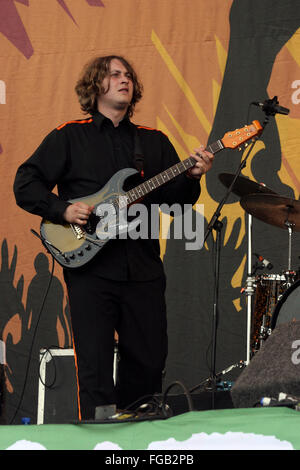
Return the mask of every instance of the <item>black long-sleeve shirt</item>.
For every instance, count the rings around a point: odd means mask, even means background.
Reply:
[[[161,131],[134,125],[127,117],[115,128],[112,122],[100,113],[97,113],[90,118],[68,122],[53,130],[43,141],[31,157],[20,166],[17,172],[14,185],[15,196],[18,205],[29,212],[40,216],[55,223],[64,223],[63,215],[71,199],[87,196],[98,192],[119,169],[135,166],[134,159],[136,129],[138,129],[139,140],[143,155],[144,181],[152,177],[179,162],[178,155],[167,137]],[[110,240],[91,261],[81,268],[92,270],[101,277],[117,280],[150,280],[163,275],[163,267],[160,257],[159,239],[140,239],[134,240],[129,238]],[[195,204],[200,193],[200,181],[189,179],[184,174],[157,189],[145,198],[145,205],[166,203]],[[58,196],[52,192],[57,184]]]

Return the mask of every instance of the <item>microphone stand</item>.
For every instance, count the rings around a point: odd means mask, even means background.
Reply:
[[[255,291],[254,285],[255,281],[254,275],[258,267],[258,263],[252,270],[252,215],[248,214],[248,266],[246,282],[246,287],[245,292],[247,297],[246,302],[247,300],[247,331],[246,354],[247,358],[246,359],[246,364],[248,365],[250,361],[251,357],[251,338],[252,316],[252,297]]]
[[[241,162],[235,174],[234,178],[214,213],[206,229],[203,245],[214,229],[216,232],[216,246],[215,269],[214,277],[215,277],[214,285],[213,308],[213,318],[212,333],[213,337],[212,342],[212,354],[211,371],[212,375],[211,379],[212,385],[212,410],[214,408],[216,385],[216,353],[217,333],[218,319],[219,289],[219,276],[221,237],[221,232],[223,227],[223,223],[219,221],[221,211],[233,189],[234,185],[240,174],[243,168],[245,168],[248,158],[258,138],[257,135],[252,141],[244,158]],[[262,126],[262,130],[259,136],[260,137],[269,121],[268,114],[268,113]]]

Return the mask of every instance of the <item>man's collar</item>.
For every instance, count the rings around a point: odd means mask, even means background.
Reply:
[[[102,114],[98,111],[91,117],[93,117],[93,121],[98,129],[99,130],[101,129],[104,122],[106,121],[112,123],[112,121],[108,118]],[[132,124],[127,114],[123,119],[119,124],[124,125],[130,125]]]

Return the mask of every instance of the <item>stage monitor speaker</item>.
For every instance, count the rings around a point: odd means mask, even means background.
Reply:
[[[255,354],[247,366],[238,378],[231,390],[232,401],[235,408],[245,408],[254,407],[258,405],[263,397],[271,397],[277,399],[280,392],[299,397],[300,397],[300,321],[291,321],[293,322],[279,324],[265,341],[261,347]]]
[[[37,424],[61,424],[71,422],[78,419],[77,398],[77,385],[74,352],[72,348],[68,349],[41,349],[40,354],[39,385],[38,392]]]

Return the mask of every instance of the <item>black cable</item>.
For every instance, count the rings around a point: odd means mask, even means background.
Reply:
[[[152,395],[144,395],[128,405],[126,408],[116,412],[111,416],[102,419],[80,420],[72,421],[72,424],[98,424],[100,423],[105,424],[109,423],[110,424],[116,423],[148,421],[152,420],[161,419],[166,419],[172,416],[174,414],[168,409],[170,408],[166,405],[162,408],[162,403],[158,396]],[[139,404],[141,402],[145,402],[142,403],[134,409],[135,405]]]
[[[131,413],[135,413],[136,417],[139,417],[141,413],[146,416],[151,416],[150,415],[158,417],[162,414],[161,410],[162,406],[162,402],[154,395],[147,394],[141,397],[126,406],[125,410],[122,410],[121,414]],[[150,406],[151,410],[146,409]],[[163,416],[165,416],[164,409],[163,411]]]
[[[145,400],[150,398],[153,399],[154,397],[153,395],[149,394],[142,396],[137,399],[133,402],[129,403],[131,404],[126,405],[125,410],[128,411],[133,411],[134,407],[141,402],[145,401]]]
[[[25,375],[25,379],[23,385],[19,402],[17,406],[14,414],[9,424],[13,424],[14,421],[22,403],[28,378],[28,374],[31,361],[31,358],[33,350],[34,343],[39,324],[46,299],[50,288],[53,277],[55,262],[54,258],[51,254],[52,258],[52,267],[49,280],[48,285],[46,289],[38,317],[35,327],[31,344],[29,352],[29,357],[26,369]]]
[[[126,406],[125,410],[122,410],[123,413],[130,412],[136,412],[134,413],[142,412],[144,406],[149,405],[153,407],[151,411],[152,415],[155,412],[158,417],[162,413],[163,416],[169,418],[174,413],[170,409],[166,402],[169,391],[174,387],[178,385],[181,386],[187,399],[189,411],[194,411],[194,407],[190,393],[186,386],[180,381],[175,381],[170,384],[167,388],[163,394],[161,399],[154,395],[146,395],[139,398],[137,400]],[[146,403],[141,403],[150,398],[152,399]],[[136,405],[140,403],[141,405],[134,409],[135,404]]]
[[[64,350],[66,348],[61,348],[63,347],[53,345],[46,348],[44,348],[44,353],[43,351],[42,357],[40,361],[39,368],[39,380],[42,384],[44,387],[49,389],[53,388],[56,381],[57,375],[57,371],[56,373],[57,367],[55,357],[52,353],[51,351],[54,349],[60,349]],[[53,365],[54,363],[54,377],[50,385],[47,384],[42,380],[40,372],[41,364],[43,360],[44,356],[48,353],[51,357],[51,361]]]
[[[163,395],[162,400],[162,409],[164,414],[165,412],[166,406],[166,402],[167,396],[169,392],[173,387],[177,385],[181,386],[187,399],[189,410],[190,411],[195,411],[194,408],[191,396],[188,390],[185,385],[181,382],[179,381],[175,381],[168,386]]]

